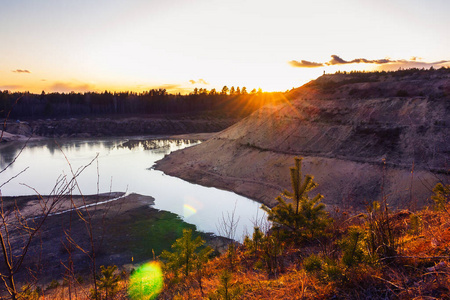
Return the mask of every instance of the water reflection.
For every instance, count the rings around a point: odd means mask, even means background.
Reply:
[[[71,177],[71,171],[86,167],[85,171],[76,179],[81,191],[85,195],[91,194],[113,192],[131,192],[155,197],[155,208],[171,211],[183,217],[187,222],[197,225],[200,230],[218,233],[217,226],[222,213],[232,212],[236,204],[237,217],[241,220],[236,232],[252,231],[253,226],[252,222],[256,219],[257,214],[262,215],[258,203],[233,193],[189,183],[178,178],[169,176],[151,168],[156,161],[173,151],[198,144],[198,140],[142,139],[105,139],[101,140],[81,140],[47,141],[39,143],[30,143],[19,156],[12,166],[0,175],[0,185],[28,166],[25,172],[1,188],[1,193],[5,196],[34,194],[36,189],[40,194],[50,194],[54,186],[62,176]],[[6,165],[21,151],[16,147],[8,147],[1,150],[2,165]],[[86,166],[98,155],[93,164]],[[79,193],[76,188],[73,193]],[[241,238],[239,233],[237,239]]]
[[[18,154],[20,150],[21,149],[16,146],[5,146],[7,147],[1,149],[0,154],[0,169],[2,170],[8,165],[13,162],[14,159]]]
[[[141,148],[144,150],[158,150],[165,151],[170,150],[171,147],[182,147],[182,148],[186,147],[200,143],[200,140],[194,140],[182,139],[178,140],[160,139],[154,139],[150,140],[129,140],[121,144],[116,148],[126,148],[130,150],[137,148]]]

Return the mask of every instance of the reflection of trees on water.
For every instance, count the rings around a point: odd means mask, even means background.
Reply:
[[[182,139],[173,140],[171,139],[154,139],[150,140],[130,140],[121,144],[116,147],[119,148],[126,148],[132,150],[137,148],[141,148],[145,150],[156,150],[157,153],[164,153],[168,151],[173,147],[180,147],[184,146],[185,147],[194,145],[200,143],[200,140]]]
[[[0,152],[0,171],[2,170],[8,165],[13,162],[14,158],[20,153],[18,152],[22,149],[15,146],[7,146],[9,147],[2,148],[2,149]]]
[[[111,149],[127,149],[131,150],[139,148],[146,150],[151,150],[155,153],[160,154],[166,154],[175,149],[182,147],[186,147],[195,145],[201,142],[200,140],[188,139],[153,139],[149,140],[130,140],[123,142],[115,140],[91,141],[69,140],[60,141],[54,140],[50,140],[27,143],[25,146],[27,150],[32,152],[36,149],[40,149],[44,148],[53,156],[60,153],[60,149],[65,153],[77,152],[81,150],[85,149],[91,152],[96,151],[100,148]],[[0,154],[0,171],[13,162],[23,147],[16,144],[12,144],[1,149]]]

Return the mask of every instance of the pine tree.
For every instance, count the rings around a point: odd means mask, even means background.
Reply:
[[[220,300],[218,299],[228,300],[239,299],[242,292],[241,288],[235,284],[231,284],[232,278],[233,280],[232,275],[229,271],[225,269],[220,276],[220,285],[216,291],[214,293],[210,294],[208,298],[212,300]]]
[[[312,190],[317,187],[317,183],[313,179],[313,175],[302,176],[301,167],[302,158],[295,157],[295,167],[290,168],[290,172],[292,192],[286,190],[280,195],[276,199],[279,203],[271,209],[264,205],[262,207],[268,214],[268,220],[273,222],[273,230],[279,230],[286,237],[291,236],[298,240],[312,239],[321,235],[329,222],[328,214],[325,210],[325,205],[321,203],[322,195],[318,193],[313,199],[309,198],[308,193]]]
[[[101,277],[98,281],[98,289],[105,292],[105,299],[113,299],[117,292],[118,288],[118,284],[120,280],[120,275],[114,274],[117,269],[117,265],[105,267],[103,265],[100,267],[101,271]],[[91,290],[91,298],[98,299],[100,295],[96,294],[95,290]]]
[[[190,272],[200,269],[203,264],[207,261],[213,250],[209,247],[204,247],[205,241],[199,236],[192,240],[192,230],[183,229],[183,237],[176,240],[172,246],[173,252],[165,250],[162,252],[161,257],[166,260],[166,268],[172,271],[177,275],[180,270],[186,278]]]

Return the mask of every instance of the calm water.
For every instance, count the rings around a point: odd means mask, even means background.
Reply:
[[[252,232],[253,223],[264,215],[258,203],[234,193],[189,183],[178,178],[166,175],[162,172],[151,168],[156,161],[173,151],[198,144],[198,141],[184,140],[150,139],[152,140],[105,139],[103,140],[80,140],[48,141],[28,144],[23,150],[13,164],[0,175],[0,186],[12,178],[10,182],[2,186],[0,190],[3,196],[27,195],[37,192],[44,195],[54,193],[55,186],[60,189],[65,178],[72,179],[72,173],[82,172],[77,178],[79,189],[85,195],[115,191],[120,192],[137,193],[155,197],[155,208],[173,212],[183,217],[185,221],[197,225],[199,230],[220,234],[218,227],[223,214],[226,218],[235,209],[235,217],[239,219],[236,238],[241,240],[244,232]],[[0,169],[2,170],[13,161],[20,151],[20,147],[11,146],[0,151]],[[79,194],[78,188],[74,188],[73,193]],[[73,168],[71,172],[69,165]]]

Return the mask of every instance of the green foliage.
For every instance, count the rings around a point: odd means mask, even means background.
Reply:
[[[326,257],[322,258],[315,254],[313,254],[308,257],[304,259],[303,264],[304,269],[309,273],[314,273],[321,281],[326,282],[334,282],[342,280],[344,277],[343,268],[335,261],[331,259]]]
[[[435,210],[440,211],[445,210],[447,204],[449,203],[450,199],[450,185],[443,185],[442,183],[438,183],[433,189],[433,194],[431,197],[434,202],[434,204]]]
[[[59,285],[58,281],[54,280],[53,279],[47,287],[47,289],[54,289],[58,287]]]
[[[397,252],[397,242],[391,227],[390,214],[386,204],[382,206],[378,201],[374,201],[367,209],[367,213],[365,214],[367,235],[366,241],[368,246],[369,254],[374,262],[380,258],[387,258],[396,256]]]
[[[119,280],[120,282],[120,276],[113,273],[118,269],[116,265],[113,266],[110,266],[106,267],[102,266],[100,267],[101,271],[101,277],[98,284],[98,288],[105,291],[106,297],[107,298],[113,297],[117,291]]]
[[[18,295],[17,299],[20,300],[38,300],[39,298],[39,296],[38,289],[34,290],[33,289],[31,285],[27,284],[21,288],[21,292]]]
[[[129,244],[130,248],[133,252],[135,261],[142,261],[152,257],[154,252],[156,256],[160,255],[164,249],[169,249],[176,239],[181,237],[184,229],[190,229],[195,230],[195,226],[184,222],[180,217],[170,212],[161,212],[158,218],[138,218],[137,221],[133,223],[130,233],[120,232],[117,234],[130,234],[134,237],[133,240],[136,241]]]
[[[347,266],[352,266],[359,263],[365,261],[366,257],[364,250],[365,242],[365,234],[364,230],[360,227],[353,226],[349,228],[347,235],[341,240],[339,244],[342,250],[343,255],[342,258],[342,262]]]
[[[199,236],[192,240],[192,230],[188,229],[189,230],[184,229],[182,237],[176,240],[172,246],[173,252],[171,252],[164,250],[161,255],[162,259],[166,260],[165,267],[174,273],[176,277],[180,271],[185,277],[191,272],[195,270],[199,270],[208,259],[213,250],[208,246],[204,248],[205,241]]]
[[[344,279],[344,275],[343,270],[340,265],[339,265],[334,261],[330,259],[327,259],[322,266],[321,279],[326,282],[336,282],[340,281]]]
[[[272,234],[270,235],[266,235],[262,241],[262,258],[265,264],[269,276],[275,276],[279,273],[282,266],[282,256],[284,248],[284,244],[281,242],[279,237]]]
[[[249,254],[253,254],[257,255],[260,250],[261,250],[262,244],[264,240],[264,234],[260,229],[259,227],[255,226],[254,228],[254,232],[251,239],[247,235],[244,241],[244,245],[247,250]]]
[[[258,269],[266,269],[270,277],[271,276],[275,276],[279,273],[282,266],[282,257],[283,251],[285,247],[284,243],[280,240],[279,236],[279,232],[275,232],[271,234],[264,234],[258,227],[254,227],[254,232],[252,238],[247,236],[244,241],[244,245],[247,253],[257,258],[259,258],[254,267]]]
[[[302,179],[301,166],[302,158],[295,157],[295,167],[290,169],[292,192],[286,190],[279,196],[275,199],[279,202],[275,207],[271,209],[264,205],[261,207],[267,212],[269,221],[273,222],[273,229],[280,232],[283,238],[289,239],[292,238],[299,242],[306,240],[310,240],[324,235],[324,230],[330,222],[330,218],[325,210],[325,205],[319,201],[324,197],[318,193],[313,199],[309,198],[308,193],[312,190],[317,187],[317,183],[313,181],[313,176],[307,175]]]
[[[322,263],[323,265],[322,259],[317,255],[313,254],[303,260],[303,266],[306,271],[311,273],[312,272],[320,271],[322,268]]]
[[[409,233],[415,235],[420,234],[422,227],[422,220],[420,216],[416,214],[411,214],[409,217],[409,226],[410,228]]]
[[[121,278],[118,274],[114,274],[117,269],[116,265],[106,267],[102,266],[100,267],[101,273],[97,286],[100,291],[91,290],[91,298],[96,299],[101,299],[100,295],[104,293],[105,297],[104,299],[112,299],[117,294],[118,290],[118,284]]]
[[[232,275],[229,271],[225,269],[222,273],[220,277],[220,285],[216,291],[208,296],[209,299],[214,300],[224,299],[225,300],[240,299],[240,295],[242,294],[242,290],[241,289],[238,285],[234,284],[231,283],[232,279]]]

